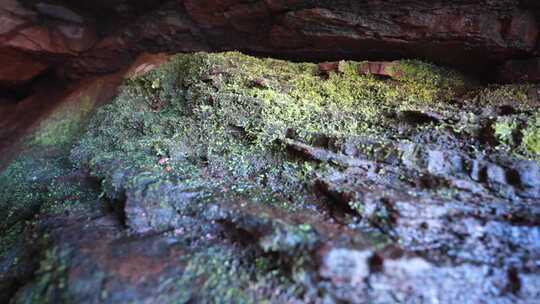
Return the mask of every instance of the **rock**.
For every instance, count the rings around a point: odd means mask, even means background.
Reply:
[[[538,26],[529,2],[519,4],[505,0],[455,3],[403,0],[385,3],[369,0],[351,3],[326,1],[311,2],[294,0],[245,2],[238,0],[172,1],[108,1],[87,2],[58,1],[53,3],[40,1],[34,5],[23,6],[16,0],[5,0],[0,15],[0,48],[13,48],[24,57],[30,54],[38,54],[42,63],[52,64],[54,68],[71,77],[80,77],[87,74],[117,71],[128,64],[133,54],[141,52],[184,52],[240,49],[252,52],[296,59],[331,60],[351,58],[372,60],[410,58],[423,58],[439,63],[465,66],[472,70],[480,70],[509,61],[508,66],[516,72],[504,72],[510,82],[517,77],[524,81],[535,81],[534,69],[518,67],[511,60],[519,58],[530,58],[536,45]],[[360,71],[390,77],[399,77],[399,73],[392,70],[392,61],[376,61],[365,64]]]
[[[540,82],[540,58],[531,58],[533,59],[515,60],[511,60],[506,62],[501,68],[499,74],[499,79],[503,82],[507,83],[526,82]]]
[[[168,230],[179,226],[178,210],[185,208],[196,203],[198,198],[202,193],[196,189],[191,189],[181,185],[177,185],[170,183],[159,183],[159,181],[146,178],[145,180],[144,175],[137,178],[140,183],[127,190],[125,205],[121,207],[120,212],[124,212],[120,216],[125,218],[126,225],[134,231],[138,233],[143,233]]]
[[[471,92],[471,97],[413,99],[415,91],[440,89],[412,78],[410,82],[340,73],[340,63],[311,64],[257,58],[232,52],[215,54],[178,54],[165,68],[143,75],[169,56],[143,56],[126,72],[74,83],[65,88],[53,78],[34,88],[39,93],[12,105],[0,107],[1,144],[30,134],[23,153],[0,172],[0,282],[0,296],[11,302],[152,303],[260,302],[281,303],[479,303],[535,302],[538,296],[540,245],[539,164],[523,152],[489,145],[462,127],[476,128],[493,123],[493,116],[507,111],[483,113],[482,97],[492,102],[493,91],[504,89],[503,100],[525,95],[530,86],[489,87]],[[524,120],[536,115],[525,100],[508,114]],[[129,77],[117,98],[94,113],[95,107],[115,95],[118,84]],[[122,39],[110,39],[103,48],[122,45]],[[411,127],[404,133],[395,125],[404,122]],[[355,67],[359,62],[343,61],[344,67]],[[442,75],[423,70],[429,79]],[[30,120],[36,131],[27,132]]]
[[[331,73],[329,72],[340,72],[339,62],[322,62],[324,63],[319,63],[318,66],[319,72],[323,75],[327,76]]]
[[[512,182],[516,183],[520,190],[518,194],[525,197],[535,199],[540,199],[540,165],[533,161],[519,161],[516,165],[511,168],[516,174],[518,180]]]
[[[123,78],[123,71],[115,74],[105,75],[72,82],[67,84],[54,79],[52,75],[43,79],[38,79],[36,84],[25,98],[4,104],[0,103],[0,153],[0,167],[20,148],[16,145],[31,132],[40,127],[49,116],[63,107],[72,107],[77,108],[76,112],[82,108],[87,107],[93,108],[106,102],[115,96]],[[57,137],[65,139],[67,133]],[[77,114],[73,116],[80,119],[82,114]]]
[[[412,125],[416,125],[432,123],[439,123],[444,118],[437,113],[431,112],[426,112],[407,110],[398,112],[398,119],[404,122]]]
[[[293,41],[294,47],[308,53],[308,49],[319,54],[330,53],[330,49],[341,48],[343,56],[352,55],[370,58],[376,56],[376,50],[386,49],[386,54],[378,56],[399,58],[411,51],[412,45],[416,45],[415,53],[421,57],[433,57],[444,58],[457,64],[472,63],[473,57],[478,62],[499,61],[503,54],[521,50],[529,53],[535,46],[537,27],[535,19],[527,11],[517,11],[512,15],[504,18],[509,35],[504,38],[500,31],[505,25],[494,17],[503,10],[500,3],[490,5],[485,3],[480,7],[475,7],[473,13],[471,4],[460,4],[445,6],[437,2],[418,3],[414,11],[399,11],[398,6],[403,9],[403,4],[382,4],[371,0],[357,4],[332,6],[323,3],[318,7],[305,7],[285,13],[283,24],[274,26],[271,36],[273,43],[286,48]],[[497,55],[481,58],[482,49],[492,47],[503,51]],[[484,45],[466,49],[462,42],[477,39]],[[460,42],[456,41],[459,36],[465,39]],[[373,10],[377,15],[370,14]],[[426,11],[438,12],[431,14]],[[501,49],[508,48],[508,52]]]
[[[149,301],[159,296],[156,292],[154,287],[164,281],[178,276],[183,270],[183,251],[176,246],[170,237],[157,235],[140,239],[131,239],[122,232],[122,226],[113,218],[109,216],[71,224],[68,229],[62,228],[54,230],[51,234],[51,240],[53,246],[45,250],[45,259],[37,271],[42,279],[33,280],[20,289],[14,297],[13,302],[24,302],[38,299],[45,302],[55,301],[55,297],[71,295],[73,300],[78,302],[93,303],[97,302],[110,303],[121,301]],[[163,292],[162,297],[167,296]]]
[[[74,23],[83,23],[84,19],[73,11],[63,6],[56,5],[47,3],[40,2],[35,5],[37,13],[45,16],[54,18]]]
[[[49,68],[50,64],[41,61],[21,53],[16,52],[9,50],[0,50],[0,62],[7,63],[0,71],[0,87],[13,87],[27,83],[41,74]]]
[[[359,69],[360,73],[364,74],[368,74],[387,77],[394,78],[399,78],[401,75],[398,68],[399,65],[398,62],[368,62],[360,65]]]
[[[486,172],[487,183],[500,184],[506,184],[507,182],[506,176],[506,172],[503,168],[499,166],[494,164],[487,165]]]
[[[170,56],[164,53],[156,54],[143,53],[137,58],[125,74],[124,76],[127,80],[127,78],[132,78],[137,77],[143,75],[165,63],[169,61]]]
[[[341,284],[346,283],[362,289],[366,279],[370,274],[370,260],[374,254],[372,251],[359,251],[342,248],[333,248],[324,256],[320,271],[320,275],[324,278],[329,279],[336,284]]]
[[[11,298],[18,288],[26,282],[30,280],[38,265],[34,255],[38,254],[37,246],[26,240],[26,236],[22,236],[10,250],[0,257],[0,297],[7,299]]]

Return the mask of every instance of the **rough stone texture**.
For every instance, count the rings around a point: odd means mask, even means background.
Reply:
[[[366,74],[370,74],[375,75],[395,78],[399,78],[400,74],[396,68],[399,65],[395,62],[368,62],[359,67],[359,72]]]
[[[344,61],[315,64],[301,64],[249,57],[238,53],[219,54],[181,54],[170,60],[170,64],[142,75],[168,59],[167,55],[143,55],[125,72],[69,88],[63,104],[83,105],[74,101],[87,95],[94,103],[114,92],[110,88],[125,78],[122,94],[88,120],[79,119],[85,133],[74,133],[67,148],[56,142],[68,131],[77,111],[64,112],[65,124],[17,158],[0,176],[8,191],[0,192],[0,237],[0,297],[15,303],[249,303],[266,301],[270,303],[535,303],[540,295],[540,166],[537,154],[527,154],[519,142],[523,129],[536,128],[532,121],[538,111],[538,95],[526,95],[539,86],[495,86],[451,96],[413,95],[419,91],[447,89],[448,81],[423,82],[453,75],[450,71],[420,62],[400,61],[414,72],[395,79],[358,74],[366,65]],[[345,113],[370,123],[349,133],[331,131],[309,115],[311,103],[319,98],[323,121],[337,130],[352,123]],[[305,116],[318,127],[314,134],[305,132]],[[515,122],[509,131],[496,124],[507,119]],[[316,82],[295,92],[292,84],[304,85],[311,80]],[[47,118],[37,129],[38,135],[51,122]],[[274,140],[256,141],[268,131]],[[282,133],[277,127],[281,118],[287,119]],[[333,100],[338,89],[352,89]],[[349,96],[358,96],[351,105],[346,101]]]
[[[534,15],[537,7],[533,2],[501,0],[495,1],[418,1],[396,0],[382,2],[370,0],[356,1],[307,1],[293,0],[271,1],[212,0],[200,1],[61,1],[19,2],[15,0],[2,0],[0,8],[0,49],[12,48],[26,58],[28,54],[39,55],[39,62],[27,61],[14,64],[22,69],[27,70],[19,80],[24,80],[36,74],[38,65],[53,65],[59,73],[72,77],[79,77],[89,73],[112,72],[128,64],[134,54],[143,51],[188,52],[202,50],[223,50],[238,49],[255,53],[306,60],[339,59],[396,59],[418,57],[441,63],[465,66],[472,70],[492,68],[510,59],[531,56],[536,45],[538,33],[538,25]],[[9,81],[11,77],[1,75],[0,81]]]
[[[13,155],[11,149],[33,129],[45,118],[58,107],[67,104],[76,105],[90,99],[98,104],[108,101],[116,94],[118,87],[124,79],[148,72],[167,61],[169,56],[162,54],[142,54],[127,68],[116,73],[92,77],[68,83],[64,83],[53,78],[40,80],[33,88],[32,94],[18,101],[6,99],[0,106],[0,150],[0,166]],[[5,70],[0,70],[1,74]]]
[[[500,79],[506,82],[540,82],[540,58],[532,58],[534,59],[516,60],[512,60],[507,62],[501,67],[500,72]]]
[[[45,71],[50,66],[47,64],[39,61],[27,56],[24,54],[11,51],[0,51],[0,60],[4,65],[0,71],[0,87],[10,87],[23,84],[33,79]]]

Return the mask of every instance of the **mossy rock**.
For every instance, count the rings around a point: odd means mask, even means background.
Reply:
[[[540,110],[528,121],[528,126],[523,132],[523,144],[525,148],[531,155],[540,159]]]
[[[213,54],[202,53],[177,55],[167,64],[145,75],[127,80],[118,97],[94,113],[92,102],[79,108],[68,107],[52,116],[28,141],[29,150],[0,174],[0,182],[9,185],[0,191],[1,206],[7,206],[7,218],[16,223],[1,244],[13,244],[13,235],[25,230],[18,215],[24,209],[44,216],[95,209],[98,196],[122,209],[126,217],[132,216],[145,224],[144,231],[173,231],[182,225],[169,227],[170,222],[186,220],[199,229],[185,239],[186,247],[186,272],[176,281],[163,282],[164,287],[190,291],[177,302],[196,300],[251,303],[257,298],[256,291],[265,289],[264,283],[282,288],[281,293],[292,296],[300,295],[298,282],[292,282],[302,269],[287,269],[294,274],[284,274],[277,260],[286,258],[297,259],[292,266],[300,268],[312,258],[308,254],[319,242],[318,227],[301,221],[275,226],[281,219],[255,212],[250,215],[274,225],[275,231],[244,247],[205,239],[203,232],[218,220],[203,218],[202,213],[221,202],[230,212],[234,201],[239,209],[267,205],[268,209],[284,209],[289,215],[305,208],[318,213],[313,185],[318,176],[343,170],[339,164],[300,157],[287,149],[287,140],[330,149],[319,142],[369,138],[360,154],[367,155],[369,160],[395,164],[400,155],[391,144],[408,137],[399,131],[399,112],[448,110],[460,113],[452,100],[459,96],[467,80],[455,72],[418,61],[400,61],[401,78],[383,79],[357,73],[360,62],[342,61],[338,70],[322,77],[315,64],[256,58],[233,52]],[[511,119],[494,119],[496,137],[506,145],[522,145],[531,154],[539,154],[539,117],[525,123],[520,116],[516,123]],[[56,289],[62,293],[66,275],[62,259],[67,253],[50,248],[38,272],[38,287],[26,297],[50,299]],[[521,94],[522,88],[504,95],[500,86],[481,91],[477,101],[496,105]],[[414,131],[429,133],[428,140],[435,141],[447,126],[443,116],[434,115]],[[101,184],[99,191],[76,180],[63,179],[74,172],[87,172]],[[361,201],[352,201],[348,206],[361,216],[366,212]],[[510,141],[524,123],[523,140],[519,143]],[[386,213],[377,213],[378,221],[383,224],[390,221]],[[123,223],[136,232],[141,232],[131,225],[134,221],[128,219]],[[133,212],[126,212],[128,203],[136,205]],[[233,213],[230,222],[239,217]],[[56,283],[60,288],[50,289]]]
[[[127,191],[135,191],[150,181],[182,184],[205,189],[207,197],[223,188],[252,197],[256,201],[295,207],[287,197],[297,197],[296,201],[306,201],[311,196],[307,182],[316,170],[286,157],[284,139],[291,136],[306,142],[314,141],[319,134],[335,137],[357,136],[390,137],[397,133],[395,119],[386,114],[402,109],[426,109],[441,106],[454,97],[452,88],[463,85],[456,73],[416,61],[403,61],[407,76],[397,80],[381,80],[369,75],[361,75],[358,71],[359,62],[347,61],[340,62],[340,69],[324,77],[320,76],[316,63],[294,63],[273,59],[261,59],[234,52],[212,54],[202,53],[176,55],[169,63],[145,75],[128,80],[118,98],[112,103],[103,107],[91,121],[88,130],[72,153],[72,162],[88,169],[103,182],[104,195],[115,200]]]

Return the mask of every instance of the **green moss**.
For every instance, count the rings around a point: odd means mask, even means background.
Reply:
[[[435,94],[452,86],[441,80],[442,72],[429,70],[434,66],[426,65],[418,72],[411,72],[401,81],[386,81],[358,74],[358,62],[340,62],[340,71],[322,79],[318,74],[317,65],[309,63],[293,63],[272,59],[260,59],[233,52],[214,54],[179,54],[168,64],[141,77],[130,79],[115,102],[102,108],[90,124],[89,130],[72,154],[74,162],[89,166],[97,176],[104,180],[106,196],[115,197],[120,190],[138,185],[134,180],[141,176],[169,181],[173,183],[188,183],[208,189],[217,189],[227,184],[234,185],[230,190],[255,197],[257,201],[274,203],[294,209],[291,197],[300,202],[310,198],[304,181],[310,178],[303,169],[305,164],[284,159],[282,141],[289,133],[309,143],[317,133],[336,137],[361,135],[386,136],[395,131],[395,122],[384,114],[399,108],[421,108],[433,102]],[[408,62],[404,66],[413,68],[420,62]],[[160,163],[160,159],[167,159],[166,163]]]
[[[404,93],[414,98],[431,103],[436,101],[441,102],[447,101],[454,97],[458,94],[462,92],[471,81],[455,71],[417,60],[402,60],[395,68],[400,76],[399,80],[408,84],[400,89],[405,89]]]
[[[12,225],[16,222],[31,219],[34,214],[46,214],[50,215],[70,211],[75,211],[90,207],[88,203],[96,200],[97,196],[96,189],[76,178],[68,178],[73,171],[71,164],[62,150],[45,150],[39,151],[31,150],[26,152],[8,166],[4,171],[0,172],[0,184],[4,185],[0,190],[0,215],[4,219],[1,227]]]
[[[49,194],[47,190],[49,185],[53,180],[66,173],[69,169],[68,160],[60,154],[53,152],[47,153],[43,151],[34,151],[34,153],[28,152],[21,156],[0,173],[0,184],[4,185],[0,189],[0,215],[4,220],[3,222],[9,224],[17,221],[26,219],[30,217],[39,210],[39,207]]]
[[[34,132],[25,142],[25,148],[16,159],[0,172],[0,216],[4,219],[0,225],[0,230],[9,229],[16,226],[22,232],[33,223],[36,215],[50,215],[89,208],[87,202],[95,201],[97,195],[94,188],[82,184],[77,178],[68,178],[73,172],[73,168],[69,159],[69,151],[78,137],[82,132],[95,104],[90,98],[85,97],[78,103],[65,104],[57,109],[45,120],[41,122]],[[10,235],[9,231],[5,233],[0,233],[0,237],[7,239]]]
[[[534,101],[528,93],[532,86],[533,85],[491,85],[486,88],[482,89],[477,95],[477,99],[478,103],[484,106],[496,106],[510,104],[514,104],[518,105],[523,109],[528,109],[534,107],[533,102]]]
[[[531,114],[511,115],[512,116],[499,117],[493,125],[494,133],[499,142],[499,147],[506,149],[514,155],[521,158],[539,159],[540,155],[540,112],[536,112]]]
[[[500,143],[513,145],[514,141],[514,134],[518,126],[518,122],[514,119],[510,117],[504,117],[499,119],[495,122],[494,129],[494,133]]]
[[[21,240],[21,236],[22,236],[24,232],[25,224],[23,223],[16,223],[4,230],[0,237],[0,257],[4,257],[9,251],[9,250],[13,248],[17,242]]]
[[[232,258],[231,255],[221,251],[215,254],[211,248],[208,253],[193,257],[188,264],[185,270],[184,275],[180,280],[180,285],[190,285],[196,283],[198,279],[204,282],[202,285],[192,289],[185,289],[186,291],[191,290],[194,292],[198,291],[201,298],[208,300],[212,299],[219,302],[226,303],[255,303],[253,297],[245,293],[244,289],[248,289],[246,285],[249,281],[249,275],[236,259]]]
[[[262,238],[259,242],[262,249],[267,252],[280,252],[288,254],[292,256],[301,251],[311,249],[319,240],[317,233],[309,224],[302,224],[297,226],[289,225],[285,225],[280,223],[280,225],[275,225],[273,233]]]
[[[65,146],[73,143],[81,133],[84,128],[86,121],[90,115],[95,105],[94,101],[87,96],[84,96],[79,102],[66,104],[55,110],[53,114],[45,120],[40,123],[40,125],[30,139],[30,144],[40,146],[53,146],[57,148]]]
[[[540,158],[540,111],[538,111],[535,116],[531,117],[528,123],[528,127],[523,131],[523,144],[528,153],[530,153],[533,157]]]
[[[31,285],[24,289],[24,293],[17,297],[17,303],[21,304],[26,303],[40,303],[63,302],[69,302],[67,295],[63,293],[67,286],[67,267],[65,263],[66,257],[70,252],[54,247],[46,251],[38,269],[35,274],[37,278]]]

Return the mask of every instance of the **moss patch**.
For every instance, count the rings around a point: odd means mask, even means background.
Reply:
[[[482,89],[480,92],[475,92],[478,103],[485,106],[498,106],[512,104],[519,105],[521,109],[532,109],[535,107],[533,98],[529,95],[529,91],[532,89],[533,85],[492,85]]]
[[[326,79],[318,74],[317,65],[309,63],[293,63],[272,59],[260,59],[233,52],[216,54],[181,54],[173,58],[170,63],[146,75],[128,81],[122,93],[115,102],[102,108],[90,124],[89,130],[72,154],[74,162],[90,167],[94,174],[104,180],[106,192],[111,197],[117,197],[115,191],[137,185],[137,176],[144,176],[218,189],[226,184],[233,185],[232,191],[247,193],[251,191],[261,201],[272,201],[288,206],[291,197],[308,199],[309,195],[303,182],[315,170],[305,170],[305,164],[284,159],[282,141],[290,135],[307,142],[315,140],[318,134],[337,137],[367,135],[383,137],[390,136],[396,132],[396,123],[386,114],[397,109],[422,109],[431,106],[436,96],[453,97],[445,93],[455,84],[443,77],[448,71],[414,61],[404,62],[407,78],[386,81],[358,74],[358,62],[341,62],[339,72],[331,72]]]
[[[528,126],[523,132],[523,144],[525,148],[529,153],[535,157],[540,159],[540,110],[528,121]]]
[[[56,148],[72,144],[81,134],[84,129],[87,120],[95,106],[95,102],[88,96],[83,96],[78,103],[68,103],[63,105],[44,121],[41,122],[40,125],[30,138],[30,145],[35,146],[42,146],[49,147],[53,146]]]

